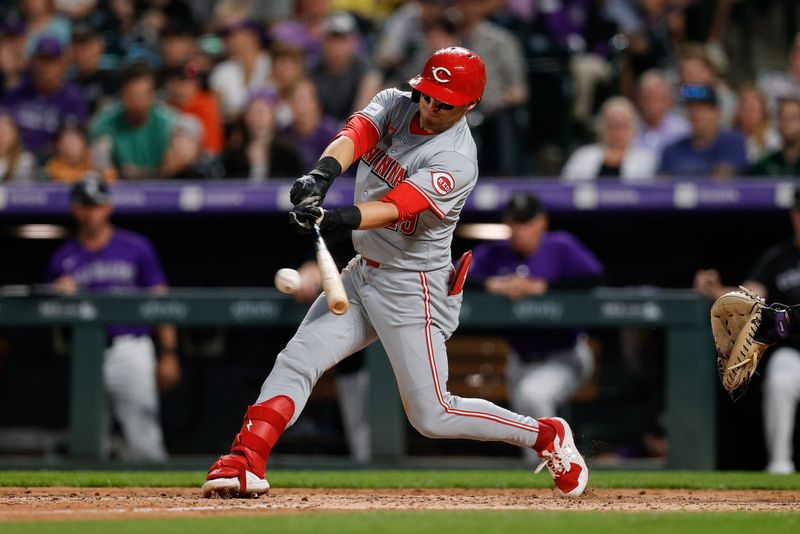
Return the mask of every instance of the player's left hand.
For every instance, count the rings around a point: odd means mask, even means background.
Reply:
[[[290,191],[290,200],[292,204],[299,207],[306,206],[318,206],[324,199],[327,191],[330,186],[330,181],[316,174],[312,172],[299,178],[294,182]]]

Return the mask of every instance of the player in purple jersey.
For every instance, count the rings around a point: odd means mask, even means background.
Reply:
[[[294,206],[289,219],[298,230],[308,232],[315,223],[325,229],[344,228],[352,230],[356,255],[341,273],[349,301],[349,311],[337,316],[328,310],[324,296],[314,302],[292,340],[280,354],[254,405],[249,407],[229,452],[212,465],[202,489],[203,496],[253,496],[268,492],[265,472],[268,456],[284,429],[297,420],[319,376],[333,365],[379,339],[386,350],[395,375],[405,411],[412,425],[426,437],[499,441],[534,449],[550,472],[560,495],[580,496],[588,483],[587,466],[576,448],[569,425],[561,418],[539,418],[517,414],[482,399],[460,398],[447,391],[448,365],[445,342],[456,329],[470,254],[454,269],[449,246],[461,211],[478,178],[477,151],[465,117],[481,100],[486,81],[484,63],[476,53],[456,46],[436,51],[428,60],[421,74],[410,81],[412,93],[389,89],[379,92],[367,106],[350,118],[344,128],[325,149],[315,169],[295,182],[289,196]],[[320,207],[333,178],[357,162],[354,206],[329,211]]]
[[[503,221],[512,229],[509,240],[482,244],[475,249],[471,278],[491,293],[517,300],[545,293],[551,289],[585,289],[599,284],[604,269],[594,255],[569,233],[562,231],[548,231],[548,215],[536,197],[522,193],[513,195],[503,215]],[[570,328],[526,328],[510,333],[507,338],[513,352],[509,355],[507,371],[510,405],[516,411],[538,417],[555,416],[557,407],[577,391],[590,375],[594,366],[591,350],[584,333]]]
[[[56,251],[50,262],[47,279],[57,291],[68,294],[86,290],[108,292],[123,290],[147,289],[157,293],[166,291],[166,280],[153,247],[145,237],[113,226],[109,220],[112,210],[108,188],[101,180],[89,178],[76,184],[70,191],[71,211],[77,225],[77,236]],[[148,326],[112,325],[108,327],[108,346],[104,358],[104,381],[112,412],[121,427],[126,444],[125,459],[160,462],[167,459],[159,418],[158,389],[171,389],[179,382],[181,370],[177,352],[177,337],[174,325],[161,325],[157,328],[158,356]]]

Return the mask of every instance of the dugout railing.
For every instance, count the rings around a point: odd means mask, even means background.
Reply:
[[[590,328],[615,328],[633,326],[662,329],[666,332],[665,395],[668,447],[667,468],[713,470],[716,466],[716,380],[714,350],[708,322],[709,302],[687,290],[637,290],[603,288],[588,292],[549,292],[546,296],[515,302],[479,292],[467,292],[460,317],[460,329],[501,335],[504,331],[521,327],[574,326]],[[173,323],[181,327],[210,325],[285,327],[299,324],[307,308],[272,289],[203,289],[177,289],[162,297],[143,294],[81,294],[73,296],[32,295],[0,297],[0,327],[64,325],[72,330],[69,420],[69,448],[72,458],[99,461],[106,419],[102,372],[103,353],[106,346],[105,324],[148,324]],[[370,374],[370,406],[380,406],[380,410],[371,410],[373,459],[384,464],[400,461],[405,455],[405,417],[389,363],[379,342],[367,349]]]

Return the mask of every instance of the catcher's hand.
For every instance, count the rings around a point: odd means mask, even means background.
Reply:
[[[771,345],[789,335],[788,322],[785,306],[778,304],[767,306],[764,299],[748,289],[740,286],[741,291],[729,292],[717,299],[711,307],[711,319],[712,333],[716,344],[718,370],[721,383],[733,398],[737,399],[743,395],[766,349]]]

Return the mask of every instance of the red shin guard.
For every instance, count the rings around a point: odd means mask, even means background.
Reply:
[[[231,452],[238,452],[245,456],[251,471],[260,477],[264,477],[267,460],[272,449],[280,436],[283,432],[294,413],[294,403],[288,396],[277,396],[256,405],[249,406],[240,431],[235,437],[231,447]]]
[[[267,460],[272,449],[294,414],[294,402],[288,396],[277,396],[261,403],[249,406],[243,421],[242,427],[235,437],[231,447],[231,454],[223,455],[209,470],[208,479],[239,477],[241,492],[246,488],[246,470],[264,479]]]

